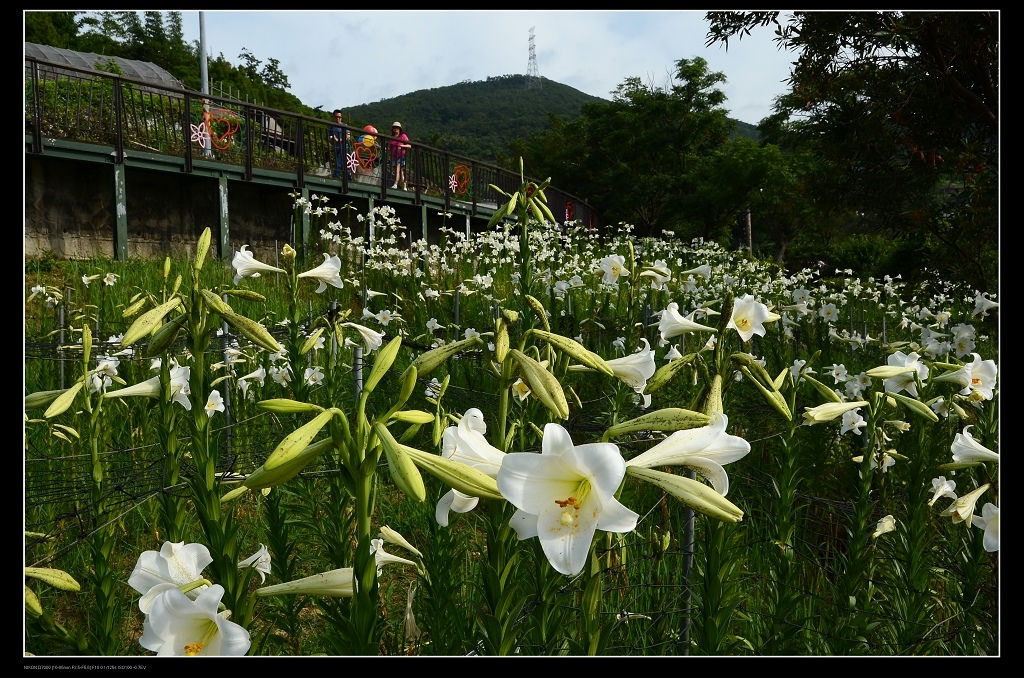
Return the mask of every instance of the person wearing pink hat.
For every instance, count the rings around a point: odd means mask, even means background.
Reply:
[[[400,121],[395,121],[392,126],[391,131],[391,136],[396,137],[389,142],[390,154],[394,175],[394,183],[391,188],[396,190],[400,184],[403,191],[407,191],[407,182],[405,173],[407,149],[413,148],[408,142],[409,138],[403,131]]]

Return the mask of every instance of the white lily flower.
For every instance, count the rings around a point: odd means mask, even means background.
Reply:
[[[665,355],[663,359],[669,361],[681,358],[684,356],[679,352],[677,344],[673,344],[670,349]]]
[[[624,267],[625,259],[622,255],[615,254],[604,257],[599,264],[600,269],[603,273],[602,282],[606,284],[616,284],[621,275],[629,275],[630,271]]]
[[[322,385],[324,377],[324,374],[320,367],[316,366],[305,368],[304,376],[304,380],[307,385],[314,386]]]
[[[661,312],[659,323],[659,329],[662,339],[667,342],[671,338],[690,332],[705,331],[714,333],[716,329],[701,325],[688,318],[681,315],[678,310],[678,303],[672,302],[667,305],[666,309]]]
[[[795,312],[799,318],[811,313],[806,302],[802,302],[795,304],[782,306],[780,310],[786,311]]]
[[[891,514],[885,516],[878,521],[876,528],[871,538],[876,538],[881,535],[895,530],[895,519]]]
[[[661,290],[665,288],[665,284],[671,280],[672,274],[665,261],[660,259],[655,261],[652,267],[639,273],[641,277],[649,277],[651,280],[651,288],[654,290]]]
[[[238,379],[239,383],[246,381],[258,381],[260,386],[263,387],[267,373],[265,368],[262,366],[256,370]]]
[[[471,408],[465,412],[458,425],[446,428],[442,437],[442,457],[466,464],[479,470],[491,477],[496,478],[506,453],[489,444],[484,436],[486,427],[482,412],[476,408]],[[460,514],[473,510],[479,499],[452,489],[439,501],[434,515],[441,526],[447,526],[449,521],[448,515],[450,510]]]
[[[756,301],[752,295],[748,294],[734,300],[733,313],[726,327],[737,330],[743,342],[749,341],[753,335],[764,336],[766,332],[763,323],[769,321],[772,315],[765,304]]]
[[[190,368],[186,366],[175,366],[170,370],[171,392],[171,401],[179,403],[187,410],[191,411],[191,404],[188,398],[190,391],[189,383],[190,375]],[[159,375],[131,386],[103,394],[108,398],[118,398],[140,396],[154,398],[159,398],[163,395]]]
[[[449,514],[451,510],[457,513],[466,513],[473,510],[479,502],[479,498],[465,494],[451,488],[439,501],[435,510],[435,518],[440,526],[445,527],[449,526]]]
[[[916,399],[918,396],[915,375],[923,382],[927,380],[929,375],[929,368],[918,360],[920,356],[915,352],[905,355],[902,351],[897,351],[887,357],[887,364],[894,367],[913,368],[910,370],[884,380],[884,390],[894,393],[905,391]]]
[[[959,463],[999,462],[999,455],[974,440],[968,430],[973,426],[969,425],[964,428],[963,433],[957,433],[951,447],[954,462]]]
[[[957,499],[955,492],[956,485],[955,481],[950,480],[946,480],[944,476],[940,476],[932,480],[933,496],[927,505],[932,506],[940,497],[948,497],[953,499]]]
[[[968,396],[974,400],[989,400],[993,398],[997,375],[997,367],[994,360],[982,360],[979,354],[973,353],[973,363],[966,364],[957,370],[934,378],[935,381],[949,381],[954,382],[962,386],[961,395]]]
[[[987,552],[994,552],[999,550],[999,508],[991,503],[986,503],[983,507],[981,516],[973,515],[972,524],[976,527],[984,530],[984,536],[983,543],[984,547]]]
[[[840,431],[840,435],[844,434],[849,431],[859,435],[861,434],[861,430],[867,426],[866,420],[855,410],[848,410],[842,414],[842,425]]]
[[[383,539],[371,539],[370,553],[374,555],[378,578],[382,575],[382,566],[386,564],[402,564],[417,567],[416,562],[385,552],[383,548]]]
[[[545,554],[555,571],[572,576],[582,571],[597,529],[619,533],[635,530],[638,514],[621,504],[614,496],[624,477],[626,467],[617,446],[611,443],[596,443],[574,446],[568,431],[558,424],[548,423],[544,430],[541,453],[514,453],[505,455],[497,477],[498,488],[503,496],[518,509],[509,522],[521,540],[538,536]]]
[[[999,304],[996,302],[989,299],[986,293],[980,293],[974,298],[975,306],[973,313],[972,312],[973,317],[987,317],[989,311],[998,308]]]
[[[356,330],[360,335],[364,343],[364,355],[369,355],[383,344],[384,333],[377,332],[372,329],[356,323],[342,323],[342,327],[350,327]]]
[[[966,495],[959,497],[954,501],[945,510],[941,512],[940,516],[950,516],[954,524],[962,522],[966,522],[968,527],[971,526],[974,517],[973,512],[977,501],[981,496],[990,486],[990,484],[985,484]]]
[[[265,582],[266,575],[271,574],[271,556],[266,546],[261,543],[259,549],[251,556],[243,560],[238,563],[238,568],[243,569],[249,567],[254,567],[260,576],[261,584]]]
[[[647,385],[647,381],[657,371],[653,352],[647,338],[640,338],[645,347],[632,354],[619,358],[607,360],[606,364],[611,368],[615,376],[632,388],[638,393],[642,394]],[[571,365],[569,371],[594,371],[593,369],[582,365]]]
[[[160,551],[146,551],[140,554],[134,569],[128,580],[128,584],[142,595],[138,605],[144,614],[148,614],[154,599],[164,591],[194,584],[203,580],[202,570],[214,561],[206,545],[197,543],[171,542],[164,542]],[[190,597],[195,598],[208,587],[203,585],[186,592]]]
[[[612,369],[615,376],[641,394],[646,387],[648,379],[653,375],[656,370],[654,355],[649,343],[646,338],[641,338],[644,348],[628,356],[607,361],[606,362]]]
[[[708,280],[711,274],[711,267],[706,264],[697,267],[680,273],[680,277],[690,275],[696,275]]]
[[[520,378],[512,384],[511,389],[513,395],[519,403],[523,403],[532,392],[530,387]]]
[[[247,250],[248,245],[242,245],[239,251],[236,252],[232,261],[232,266],[236,272],[233,281],[233,285],[238,285],[241,279],[249,277],[257,277],[262,272],[273,272],[284,273],[284,270],[261,262],[255,259],[253,254]]]
[[[297,275],[298,278],[308,277],[313,278],[319,282],[319,287],[314,291],[318,294],[324,292],[327,288],[328,284],[340,289],[345,286],[340,276],[341,262],[338,256],[332,256],[324,252],[324,262],[316,268]]]
[[[745,439],[725,433],[729,419],[724,413],[714,413],[707,426],[677,431],[645,452],[627,461],[625,465],[647,468],[670,466],[684,466],[696,469],[702,476],[708,479],[714,489],[723,496],[727,495],[729,488],[728,477],[723,465],[739,460],[749,453],[750,445]]]
[[[157,598],[144,622],[144,632],[139,641],[143,648],[157,652],[157,656],[245,656],[251,645],[250,633],[246,630],[217,612],[225,591],[221,585],[213,585],[198,596],[194,601],[176,589],[167,590]]]
[[[205,406],[205,411],[208,417],[212,417],[215,412],[225,412],[225,407],[223,399],[218,390],[214,389],[211,393]]]

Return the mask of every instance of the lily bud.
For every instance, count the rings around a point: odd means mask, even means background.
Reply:
[[[682,476],[653,470],[637,466],[627,466],[626,473],[660,488],[696,511],[713,518],[730,523],[741,522],[744,512],[709,486]]]
[[[388,461],[388,465],[392,478],[401,491],[409,497],[419,502],[424,501],[426,496],[424,483],[417,467],[406,452],[406,447],[398,443],[384,424],[378,421],[374,423],[373,428],[384,449]]]
[[[602,442],[628,433],[648,430],[657,431],[675,431],[701,427],[709,425],[710,417],[702,413],[679,408],[664,408],[609,427],[602,438]]]
[[[911,412],[934,423],[938,421],[938,415],[922,402],[916,399],[899,394],[886,391],[886,395],[893,398],[903,405]]]
[[[258,407],[275,413],[282,414],[304,413],[311,412],[323,412],[324,408],[314,404],[282,398],[262,400],[256,403]]]
[[[256,589],[255,594],[260,597],[289,594],[296,594],[317,595],[335,597],[352,597],[355,591],[354,568],[341,568],[284,583]]]
[[[309,445],[312,440],[334,415],[336,410],[332,409],[323,411],[311,421],[288,434],[278,445],[263,464],[264,468],[269,471],[286,463],[299,454]]]
[[[867,370],[866,375],[873,378],[884,379],[892,378],[904,374],[917,372],[915,367],[892,366],[884,365]]]
[[[568,355],[582,365],[610,376],[614,376],[614,371],[602,357],[588,350],[581,344],[573,339],[549,332],[538,330],[531,330],[527,333],[534,335],[559,350]]]
[[[816,407],[806,407],[804,415],[804,425],[812,425],[831,421],[841,416],[846,412],[854,409],[868,405],[868,401],[855,401],[851,402],[832,402],[823,404]]]

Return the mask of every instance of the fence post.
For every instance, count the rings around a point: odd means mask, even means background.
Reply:
[[[231,390],[229,386],[224,389],[223,399],[225,408],[224,410],[225,418],[225,449],[228,457],[231,458],[232,442]],[[229,373],[232,371],[230,356],[228,350],[230,343],[230,327],[226,321],[222,319],[222,357]],[[226,305],[228,302],[228,295],[225,294],[221,297]],[[226,380],[224,384],[230,384],[230,380]]]
[[[678,640],[681,654],[685,656],[689,654],[690,641],[692,585],[692,575],[695,539],[694,538],[694,528],[695,512],[691,507],[684,507],[684,522],[682,535],[683,563],[683,579],[682,606],[683,618]],[[688,479],[695,480],[696,474],[695,470],[688,469],[682,474]]]
[[[60,387],[61,391],[65,389],[65,367],[64,360],[65,330],[66,308],[70,301],[71,288],[65,288],[63,302],[59,308],[59,317],[58,322],[59,328],[58,341],[59,361]]]

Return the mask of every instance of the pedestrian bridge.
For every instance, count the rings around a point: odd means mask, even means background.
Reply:
[[[328,133],[333,122],[121,75],[25,56],[26,257],[49,250],[62,257],[106,255],[121,259],[165,253],[184,243],[193,243],[204,228],[214,226],[219,256],[227,258],[241,243],[275,246],[279,240],[305,246],[319,235],[311,232],[309,215],[297,214],[292,207],[296,196],[326,195],[335,209],[350,203],[358,215],[384,203],[393,207],[414,238],[436,241],[440,224],[481,231],[504,199],[491,185],[510,193],[520,189],[520,174],[481,161],[453,154],[411,140],[407,158],[408,190],[391,189],[389,135],[348,125],[349,141],[338,155]],[[586,203],[552,186],[544,191],[555,219],[577,220],[599,231],[600,217]],[[339,159],[344,169],[338,179],[331,178]]]

